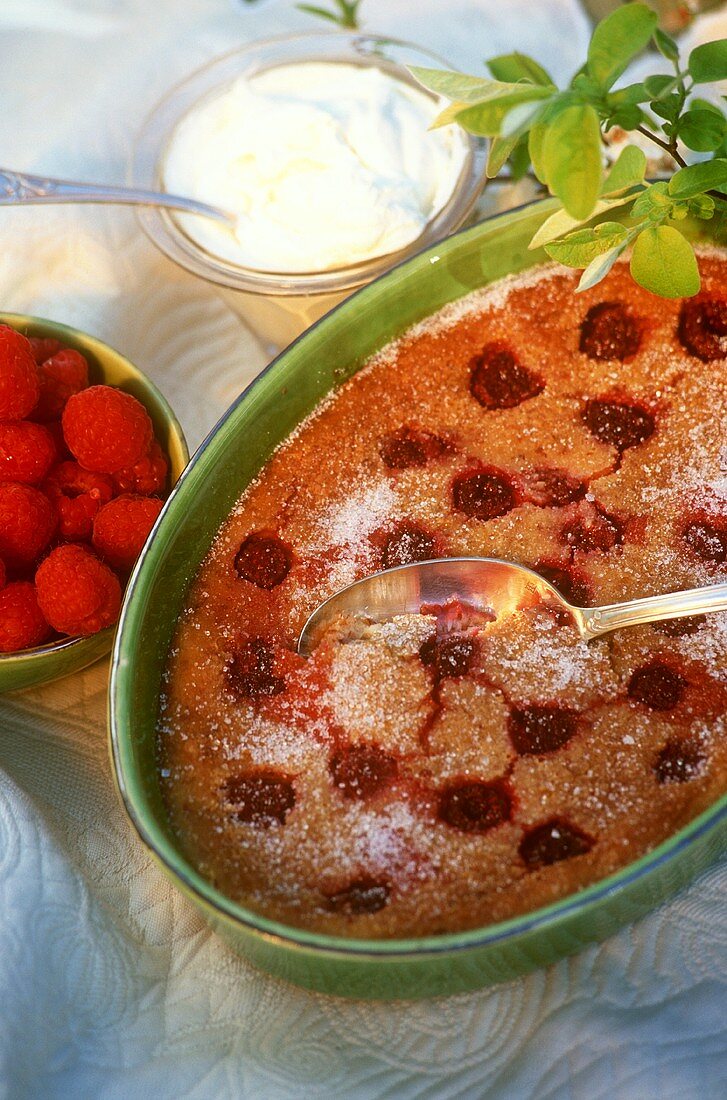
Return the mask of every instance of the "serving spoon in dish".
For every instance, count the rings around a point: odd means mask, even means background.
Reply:
[[[210,218],[234,226],[237,219],[233,214],[218,207],[173,194],[126,187],[80,182],[33,175],[0,168],[0,206],[8,206],[59,203],[94,203],[156,206],[173,209]]]
[[[341,615],[357,615],[374,622],[386,621],[403,614],[416,614],[455,601],[489,613],[491,619],[501,619],[518,610],[542,604],[567,612],[583,638],[589,640],[619,628],[727,609],[727,583],[670,593],[592,608],[571,605],[549,581],[529,568],[498,559],[473,557],[433,560],[395,567],[372,575],[343,588],[317,607],[305,624],[298,640],[298,652],[305,657],[310,656],[327,627]]]

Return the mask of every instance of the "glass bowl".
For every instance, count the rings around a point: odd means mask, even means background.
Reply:
[[[553,904],[503,922],[460,933],[393,940],[351,939],[309,932],[273,921],[230,900],[192,866],[171,829],[160,790],[156,762],[156,725],[163,672],[176,623],[189,586],[217,531],[245,487],[254,479],[276,446],[333,390],[390,341],[449,302],[510,273],[520,272],[548,258],[542,250],[527,250],[534,232],[559,205],[550,200],[499,216],[460,233],[404,262],[355,294],[310,329],[259,376],[226,413],[196,455],[169,500],[155,538],[142,554],[128,588],[115,645],[110,684],[110,734],[117,782],[131,820],[168,875],[232,947],[270,972],[306,987],[343,996],[394,999],[450,994],[505,980],[552,963],[610,935],[663,902],[724,853],[727,830],[727,794],[655,849],[607,878]],[[707,240],[709,223],[681,223],[679,228]]]
[[[173,214],[158,208],[142,208],[138,215],[145,233],[163,253],[187,270],[213,283],[225,300],[263,342],[275,348],[283,347],[350,293],[406,257],[444,237],[462,225],[474,207],[485,179],[486,145],[481,139],[465,134],[467,153],[450,199],[427,224],[418,238],[401,250],[347,266],[309,274],[281,274],[242,267],[209,253],[186,234]],[[233,83],[239,76],[251,76],[276,66],[309,61],[337,62],[376,67],[420,89],[404,66],[445,67],[443,59],[400,40],[364,35],[350,35],[332,32],[277,37],[254,43],[215,59],[170,90],[148,116],[138,137],[132,163],[132,181],[135,186],[163,190],[163,165],[170,138],[177,124],[191,109]]]
[[[152,420],[156,437],[169,460],[169,478],[172,485],[177,481],[189,459],[186,441],[180,425],[164,397],[149,379],[127,359],[103,342],[79,330],[56,322],[22,314],[0,312],[0,323],[9,325],[28,337],[56,338],[65,346],[81,352],[88,361],[90,383],[113,385],[133,395],[145,406]],[[53,680],[85,668],[111,650],[115,627],[110,627],[93,635],[63,638],[34,648],[10,653],[0,653],[0,694]]]

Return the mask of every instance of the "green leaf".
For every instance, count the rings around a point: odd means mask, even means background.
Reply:
[[[615,110],[609,120],[609,128],[614,125],[618,126],[627,131],[636,129],[643,120],[643,113],[638,106],[626,105]]]
[[[510,169],[513,181],[521,180],[526,174],[531,164],[528,146],[528,135],[525,134],[520,136],[509,159]]]
[[[625,226],[616,222],[604,222],[594,227],[576,230],[565,237],[551,242],[544,247],[550,257],[569,267],[582,268],[586,267],[597,257],[618,245],[625,244],[629,234]]]
[[[469,131],[482,136],[494,136],[499,134],[504,118],[517,104],[538,102],[551,94],[548,89],[532,85],[517,85],[517,90],[491,97],[486,101],[466,106],[456,113],[456,121]]]
[[[647,164],[647,158],[642,149],[634,145],[628,145],[621,152],[606,177],[602,190],[602,195],[611,195],[627,189],[643,182]]]
[[[679,50],[676,42],[667,34],[661,28],[657,27],[654,33],[654,41],[657,48],[662,55],[668,60],[674,62],[678,62],[679,58]]]
[[[504,83],[457,72],[411,66],[408,71],[426,88],[448,99],[469,104],[481,102],[519,87],[518,83]]]
[[[642,3],[628,3],[618,8],[596,26],[588,49],[587,72],[607,91],[624,71],[629,63],[649,42],[657,25],[657,14]]]
[[[678,116],[682,106],[681,98],[678,94],[673,93],[660,100],[655,100],[650,103],[651,110],[659,117],[674,122]]]
[[[714,199],[708,195],[701,194],[690,199],[688,204],[690,213],[697,218],[704,220],[708,220],[713,217],[716,205]]]
[[[543,163],[550,190],[561,199],[567,212],[574,217],[583,219],[592,215],[601,186],[602,176],[602,160],[600,127],[598,117],[594,108],[588,105],[570,106],[557,116],[548,127],[543,149]]]
[[[602,213],[612,210],[631,202],[634,197],[628,194],[614,198],[602,199],[597,202],[592,214],[585,218],[573,218],[564,210],[559,210],[547,218],[534,235],[528,247],[534,249],[547,244],[562,236]]]
[[[698,293],[700,286],[700,276],[695,256],[691,245],[679,231],[670,226],[657,226],[643,229],[636,238],[631,258],[630,268],[633,279],[642,287],[664,298],[690,297]]]
[[[690,54],[688,64],[689,72],[696,83],[705,83],[727,79],[727,38],[705,43],[695,48]]]
[[[517,105],[506,114],[502,121],[500,133],[503,138],[518,137],[525,133],[538,116],[542,108],[541,101],[534,102],[524,102]]]
[[[339,22],[339,17],[334,13],[327,11],[328,10],[309,4],[301,3],[296,5],[296,8],[301,11],[305,12],[338,24]]]
[[[668,194],[668,187],[666,181],[659,181],[649,186],[636,197],[631,213],[634,218],[655,218],[662,221],[669,213],[673,203]]]
[[[723,112],[718,105],[706,99],[699,97],[692,97],[690,101],[690,108],[711,111],[721,118],[725,118]]]
[[[457,122],[458,116],[461,112],[469,107],[468,104],[458,101],[454,101],[446,106],[433,120],[427,129],[434,130]]]
[[[725,134],[726,125],[725,120],[721,115],[702,109],[690,109],[678,120],[677,131],[679,137],[689,149],[700,152],[710,152],[719,148]]]
[[[653,97],[647,93],[644,83],[635,83],[609,93],[606,97],[606,103],[610,110],[622,106],[633,106],[648,100]]]
[[[673,91],[679,86],[679,80],[672,75],[668,74],[655,74],[645,78],[643,85],[647,94],[647,98],[654,99],[658,99],[664,95]]]
[[[685,167],[677,171],[669,182],[668,187],[669,194],[675,198],[689,198],[701,192],[713,189],[723,189],[727,183],[727,159],[720,158]]]
[[[498,56],[487,61],[486,64],[495,80],[507,82],[515,82],[526,80],[536,84],[554,86],[552,79],[545,69],[536,61],[528,56],[518,52]]]
[[[530,127],[528,138],[528,145],[530,158],[535,176],[540,182],[545,184],[547,182],[544,169],[542,156],[543,146],[547,130],[547,124],[540,122],[536,122]]]
[[[600,282],[608,273],[627,246],[630,234],[624,241],[601,255],[594,258],[584,270],[576,290],[577,293],[585,291]]]
[[[509,139],[495,137],[490,144],[487,161],[486,172],[488,178],[492,178],[496,177],[510,156],[518,141],[517,136]]]

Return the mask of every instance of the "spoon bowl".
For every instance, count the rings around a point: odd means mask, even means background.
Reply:
[[[596,608],[584,608],[570,604],[553,585],[532,569],[499,559],[474,557],[436,559],[400,566],[376,573],[341,589],[317,607],[305,624],[298,640],[298,653],[305,657],[310,656],[329,625],[341,615],[357,615],[374,622],[386,621],[403,614],[415,614],[457,600],[499,620],[517,611],[542,604],[567,612],[583,638],[588,640],[622,627],[727,609],[727,583],[660,595]]]

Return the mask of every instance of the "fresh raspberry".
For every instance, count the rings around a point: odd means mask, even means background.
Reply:
[[[40,386],[35,361],[29,341],[18,332],[6,325],[0,325],[0,421],[20,420],[29,415],[38,401]]]
[[[36,364],[39,366],[54,355],[61,350],[61,344],[58,339],[50,337],[28,337]]]
[[[39,484],[46,476],[57,456],[56,447],[51,433],[41,425],[27,421],[0,423],[0,482],[13,481],[28,484]]]
[[[44,422],[60,417],[69,398],[88,386],[88,365],[84,356],[74,349],[61,349],[43,362],[37,370],[40,383],[40,397],[34,413],[34,419]]]
[[[35,587],[31,582],[21,581],[8,584],[0,590],[0,652],[6,653],[26,649],[39,645],[47,639],[50,633],[50,629],[39,607]]]
[[[69,398],[62,416],[64,436],[71,452],[81,465],[90,470],[105,473],[115,473],[139,462],[149,451],[153,436],[152,422],[144,406],[131,395],[108,386],[96,385],[80,391]]]
[[[113,479],[117,493],[136,493],[142,495],[155,495],[161,493],[165,485],[168,469],[168,462],[158,442],[155,438],[151,444],[149,453],[133,466],[120,470],[114,474]]]
[[[94,520],[92,542],[97,553],[115,569],[127,571],[132,568],[163,505],[160,499],[129,494],[118,497],[102,507]]]
[[[69,460],[60,463],[51,471],[42,489],[57,508],[59,520],[58,532],[62,539],[69,541],[90,541],[93,533],[93,522],[100,509],[112,499],[113,485],[110,476],[85,470],[75,461]]]
[[[116,575],[88,549],[74,544],[66,544],[53,550],[40,565],[36,574],[36,586],[39,606],[51,626],[61,633],[71,635],[90,635],[113,624],[117,619],[121,601],[121,588]]]
[[[26,566],[37,559],[49,542],[55,530],[57,519],[56,512],[47,496],[36,488],[15,482],[0,483],[0,553],[8,566]]]

